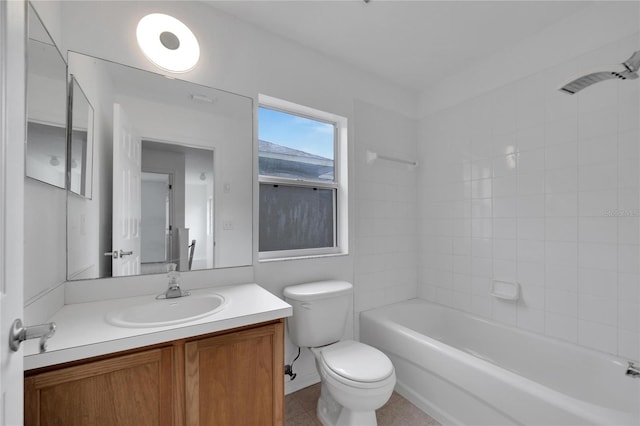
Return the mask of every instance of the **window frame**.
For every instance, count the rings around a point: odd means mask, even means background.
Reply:
[[[329,189],[333,190],[334,197],[333,208],[333,221],[334,247],[328,247],[267,251],[259,251],[259,230],[257,234],[258,261],[259,262],[342,255],[348,254],[348,191],[347,178],[348,174],[347,163],[347,119],[341,116],[260,94],[257,108],[264,108],[330,124],[334,127],[334,172],[333,181],[278,177],[259,174],[259,151],[256,156],[258,193],[262,184],[269,184],[310,188]],[[259,204],[257,208],[258,230],[260,225],[260,209]],[[259,140],[259,132],[256,130],[256,139]]]

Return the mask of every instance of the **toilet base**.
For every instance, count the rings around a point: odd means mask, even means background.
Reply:
[[[321,385],[321,394],[317,406],[317,415],[323,426],[377,426],[377,421],[375,411],[369,411],[365,412],[357,411],[352,411],[339,404],[331,395],[326,388],[324,382]]]

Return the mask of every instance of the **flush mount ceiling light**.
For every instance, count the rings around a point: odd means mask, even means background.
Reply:
[[[194,68],[199,59],[200,51],[197,39],[188,27],[176,18],[165,14],[156,13],[145,16],[139,21],[136,32],[138,44],[145,55],[149,60],[162,69],[175,73],[186,72]]]

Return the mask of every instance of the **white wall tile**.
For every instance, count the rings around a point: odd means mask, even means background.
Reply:
[[[617,316],[618,302],[615,297],[611,298],[599,297],[585,294],[578,297],[578,315],[579,319],[611,326],[617,326],[618,319]]]
[[[534,309],[544,311],[545,307],[545,296],[546,290],[544,287],[540,286],[521,283],[521,290],[522,296],[520,301],[518,301],[518,312],[525,307]]]
[[[493,300],[488,294],[472,294],[472,302],[471,311],[473,314],[488,318],[491,318],[492,314]]]
[[[618,272],[603,269],[587,268],[580,268],[578,273],[579,281],[579,293],[598,297],[602,297],[615,298],[618,292]]]
[[[536,309],[526,306],[518,306],[517,313],[517,323],[518,327],[534,332],[540,333],[544,333],[545,325],[545,314],[544,310],[540,309]]]
[[[510,282],[517,282],[517,263],[513,260],[507,260],[499,259],[494,257],[493,264],[493,278],[496,280]]]
[[[558,144],[575,143],[578,138],[577,109],[569,115],[559,116],[563,118],[553,120],[547,123],[545,136],[546,146],[549,146]]]
[[[629,359],[636,359],[636,360],[640,358],[640,334],[623,330],[619,330],[618,335],[618,354],[622,357]]]
[[[517,256],[517,239],[497,239],[497,238],[493,240],[493,255],[494,259],[509,260],[516,260]]]
[[[497,177],[493,179],[493,195],[496,197],[514,197],[517,193],[518,185],[518,181],[515,175],[509,175],[507,176]]]
[[[545,220],[545,238],[549,241],[559,241],[576,242],[578,239],[578,219],[575,217],[547,217]]]
[[[575,267],[550,266],[546,266],[545,273],[545,286],[549,289],[567,291],[577,293],[578,291],[578,273]]]
[[[579,191],[593,191],[617,188],[617,179],[618,175],[617,168],[617,164],[608,164],[604,165],[600,165],[584,166],[579,169]]]
[[[540,148],[545,146],[545,127],[541,124],[530,127],[522,126],[517,127],[521,129],[516,132],[517,146],[519,151],[525,151]]]
[[[494,217],[499,218],[517,217],[517,198],[493,198],[493,211]]]
[[[522,196],[543,194],[545,191],[545,176],[544,172],[536,172],[532,173],[518,173],[517,185],[518,183],[517,191],[518,195]]]
[[[630,302],[635,301],[640,304],[640,276],[634,274],[618,273],[618,294],[619,300]]]
[[[599,191],[587,191],[579,193],[579,207],[578,211],[580,216],[600,216],[598,217],[606,216],[608,212],[616,212],[618,208],[618,195],[615,191],[605,190],[601,190]]]
[[[618,306],[618,327],[619,329],[637,333],[640,332],[640,306],[638,303],[620,302]]]
[[[493,176],[496,177],[511,175],[516,173],[517,166],[518,162],[518,154],[514,152],[514,153],[493,158],[492,166],[493,168]]]
[[[540,240],[526,240],[518,239],[518,259],[523,261],[536,262],[545,262],[545,242]]]
[[[578,145],[575,141],[570,143],[547,146],[545,152],[545,166],[547,170],[551,170],[578,167],[578,159],[577,155],[578,151]]]
[[[553,217],[566,217],[577,216],[578,208],[578,198],[576,193],[567,193],[565,194],[552,194],[546,195],[545,202],[545,208],[546,216]]]
[[[545,311],[545,334],[549,336],[572,342],[578,342],[578,321],[576,318],[554,313],[549,311]]]
[[[518,156],[518,173],[527,173],[538,172],[544,170],[545,166],[544,167],[545,153],[544,148],[520,152]]]
[[[545,177],[545,193],[550,194],[575,193],[578,188],[578,168],[561,168],[557,169],[547,170]]]
[[[593,322],[579,320],[578,325],[578,341],[581,345],[605,352],[614,353],[617,351],[618,345],[618,331],[616,327]]]
[[[515,132],[510,133],[500,133],[494,134],[492,139],[493,153],[494,156],[502,156],[510,154],[516,150],[517,140],[517,136]]]
[[[588,268],[597,265],[599,269],[603,269],[612,271],[616,271],[618,267],[618,246],[615,244],[587,243],[579,243],[579,266],[582,268]]]
[[[547,241],[545,245],[545,257],[546,265],[550,267],[575,267],[578,263],[578,244],[571,242],[563,242]]]
[[[602,108],[591,111],[580,112],[578,123],[578,129],[580,139],[585,139],[618,132],[617,131],[617,110],[614,108]],[[611,94],[611,90],[606,90],[602,85],[598,87],[597,85],[592,88]]]
[[[640,253],[640,246],[637,245],[621,244],[618,247],[618,271],[622,273],[635,274],[640,274],[640,259],[639,261]]]
[[[517,325],[517,306],[514,302],[505,301],[497,299],[493,301],[492,318],[496,321],[506,324],[511,325]]]
[[[518,235],[517,220],[516,218],[494,218],[493,223],[493,234],[495,238],[512,239],[516,239]]]
[[[518,219],[518,239],[535,240],[545,240],[545,218],[534,218],[522,217],[522,214]]]
[[[518,281],[522,286],[528,285],[537,286],[541,287],[545,285],[545,273],[544,264],[542,261],[538,262],[532,262],[526,261],[519,259],[517,264],[518,272]]]
[[[492,229],[492,223],[493,223],[491,218],[487,218],[483,219],[471,219],[471,236],[475,238],[491,238],[493,234]]]
[[[545,309],[549,312],[565,315],[571,317],[577,317],[578,313],[578,295],[575,293],[566,291],[547,288],[545,292]]]
[[[480,179],[471,181],[471,194],[472,198],[490,198],[492,195],[492,179]]]
[[[613,244],[617,243],[618,233],[618,222],[615,218],[597,217],[583,217],[579,219],[579,241],[584,242],[608,243]]]
[[[537,217],[540,218],[544,217],[545,213],[545,197],[542,193],[537,195],[521,196],[517,199],[518,205],[518,216],[522,218],[533,218]]]

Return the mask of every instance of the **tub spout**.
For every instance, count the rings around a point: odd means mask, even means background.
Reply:
[[[627,367],[626,375],[631,377],[634,378],[640,378],[640,368],[636,366],[633,362],[628,362],[628,369]]]

